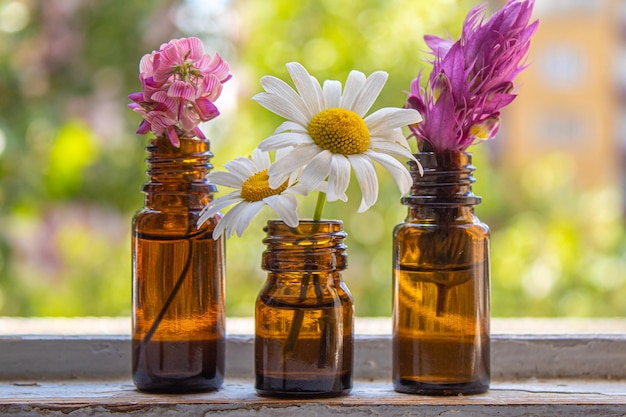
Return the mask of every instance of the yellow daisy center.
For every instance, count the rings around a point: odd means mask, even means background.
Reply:
[[[242,186],[240,195],[244,199],[251,202],[260,201],[271,196],[280,194],[288,188],[288,181],[285,181],[282,185],[275,189],[270,188],[268,183],[269,177],[267,168],[264,170],[258,172],[246,179]]]
[[[313,117],[309,123],[308,128],[309,134],[315,143],[321,148],[336,154],[350,155],[363,153],[369,148],[370,140],[370,133],[366,124],[362,117],[352,111],[340,108],[330,108],[322,111]]]

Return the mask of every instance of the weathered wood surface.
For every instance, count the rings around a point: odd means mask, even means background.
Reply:
[[[257,397],[252,386],[253,352],[253,336],[229,336],[227,342],[226,384],[222,390],[212,393],[188,395],[150,395],[136,391],[130,380],[130,341],[128,336],[30,336],[26,335],[0,336],[0,416],[79,416],[207,416],[214,415],[227,417],[292,416],[426,416],[465,417],[488,416],[626,416],[626,332],[570,334],[497,334],[492,337],[492,389],[486,394],[462,397],[430,397],[399,394],[393,391],[390,378],[390,338],[386,329],[387,321],[379,329],[357,337],[355,357],[355,387],[350,395],[334,399],[316,400],[275,400]]]
[[[130,381],[86,381],[37,382],[27,381],[0,383],[0,415],[39,416],[103,416],[126,415],[159,416],[202,416],[215,414],[230,417],[273,416],[333,416],[337,415],[356,416],[460,416],[626,416],[626,384],[622,381],[533,380],[527,381],[502,381],[494,383],[489,393],[473,396],[437,397],[415,396],[395,393],[389,383],[356,381],[352,394],[334,399],[314,400],[274,400],[256,396],[250,380],[230,381],[219,392],[187,395],[151,395],[137,392]]]

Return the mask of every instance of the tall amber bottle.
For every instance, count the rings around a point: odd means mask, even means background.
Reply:
[[[481,199],[473,194],[471,187],[474,180],[470,153],[450,152],[437,153],[423,152],[415,155],[424,167],[424,176],[419,175],[416,163],[409,162],[414,182],[410,195],[402,199],[402,203],[408,206],[408,217],[394,229],[393,242],[394,281],[393,320],[393,382],[396,392],[432,395],[476,394],[488,390],[490,381],[490,301],[489,297],[490,277],[490,240],[488,227],[474,215],[474,207]]]
[[[353,347],[353,305],[351,296],[341,278],[341,272],[346,266],[345,246],[342,241],[346,236],[339,221],[301,221],[297,229],[290,228],[281,221],[269,221],[265,241],[267,248],[263,255],[262,267],[268,272],[266,282],[256,301],[255,330],[255,389],[260,395],[279,397],[331,397],[348,393],[352,387]]]
[[[224,371],[225,318],[224,309],[224,243],[222,239],[213,240],[212,233],[218,219],[210,219],[199,228],[196,225],[201,210],[211,199],[216,187],[204,178],[212,167],[208,161],[212,157],[208,141],[189,137],[181,138],[180,148],[172,146],[167,137],[156,137],[147,148],[149,155],[147,159],[149,181],[143,186],[145,205],[136,215],[133,221],[132,252],[133,281],[132,328],[132,372],[135,385],[141,390],[157,392],[187,392],[217,390],[222,384]]]

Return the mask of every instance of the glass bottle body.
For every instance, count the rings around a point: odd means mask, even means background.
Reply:
[[[490,310],[489,293],[490,267],[489,228],[475,217],[473,207],[481,200],[470,192],[473,180],[470,154],[439,155],[422,153],[417,155],[426,170],[423,178],[413,171],[415,183],[411,195],[403,199],[403,203],[409,206],[409,213],[404,222],[396,226],[393,237],[394,287],[393,314],[393,381],[395,390],[400,392],[431,395],[443,395],[474,394],[484,392],[490,387]]]
[[[198,228],[196,224],[202,209],[210,200],[216,187],[204,179],[210,168],[208,142],[191,138],[182,138],[180,148],[173,148],[166,138],[156,138],[148,148],[150,155],[148,159],[150,181],[143,186],[146,197],[145,207],[137,213],[133,221],[132,253],[133,257],[133,299],[132,368],[134,384],[141,390],[157,392],[188,392],[216,390],[222,385],[224,370],[225,321],[224,304],[224,243],[222,239],[213,240],[212,233],[218,219],[211,219]]]
[[[300,222],[299,230],[291,229],[281,222],[271,220],[268,224],[268,236],[264,241],[268,247],[263,256],[263,268],[268,271],[267,280],[256,301],[255,328],[255,388],[260,395],[280,397],[332,397],[347,393],[352,387],[353,348],[353,305],[351,296],[341,278],[341,269],[345,268],[345,247],[342,243],[344,236],[340,222]]]

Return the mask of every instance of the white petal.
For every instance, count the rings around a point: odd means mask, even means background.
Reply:
[[[295,227],[299,224],[299,219],[296,211],[297,205],[294,196],[276,196],[278,195],[266,198],[265,201],[287,225],[291,227]]]
[[[315,144],[299,146],[289,153],[273,163],[269,170],[269,185],[273,188],[277,188],[285,182],[292,174],[295,171],[307,164],[320,152],[320,148]]]
[[[343,95],[341,101],[341,108],[352,110],[357,99],[360,93],[362,87],[365,83],[366,79],[365,74],[359,71],[353,70],[349,74],[344,87]]]
[[[378,194],[378,181],[375,169],[370,158],[361,154],[357,154],[348,156],[356,176],[362,192],[362,198],[360,206],[358,210],[359,213],[365,211],[376,202]]]
[[[196,223],[196,227],[199,229],[211,216],[208,211],[208,206],[207,206],[202,209],[202,210]]]
[[[287,156],[291,152],[296,148],[290,146],[285,147],[277,149],[275,153],[275,162]],[[301,168],[298,168],[291,173],[288,179],[288,187],[292,187],[297,183],[299,175],[301,171]]]
[[[230,205],[238,203],[244,200],[239,196],[239,192],[237,191],[231,193],[226,196],[221,197],[204,207],[200,213],[199,218],[197,222],[197,226],[200,227],[204,222],[218,213],[224,208]]]
[[[210,218],[214,216],[215,216],[215,214],[219,212],[219,208],[217,208],[213,203],[204,207],[201,211],[199,215],[199,217],[196,224],[197,228],[199,228]]]
[[[275,160],[278,160],[284,157],[294,150],[294,147],[287,146],[282,148],[276,149],[275,156]]]
[[[258,202],[243,203],[236,206],[242,208],[236,213],[237,219],[234,225],[234,229],[237,235],[241,237],[247,228],[254,217],[261,210],[265,203],[261,201],[256,201]]]
[[[263,201],[271,207],[273,207],[272,205],[280,204],[283,207],[292,211],[296,210],[298,205],[296,196],[291,194],[279,194],[281,195],[276,195],[265,198]]]
[[[301,99],[293,89],[283,82],[281,81],[288,89],[284,89],[285,93],[260,93],[253,96],[253,99],[262,106],[269,110],[286,119],[295,121],[306,126],[310,119],[307,115],[309,111],[305,109],[305,106]],[[287,91],[291,91],[288,95]]]
[[[318,185],[317,190],[319,190],[321,192],[328,194],[328,189],[329,185],[328,182],[324,181]],[[337,199],[342,201],[344,202],[348,201],[347,193],[346,195],[345,193],[343,194],[338,196]]]
[[[323,91],[325,103],[325,108],[337,108],[341,106],[341,82],[334,80],[328,80],[324,82]]]
[[[384,140],[393,142],[399,144],[408,149],[410,149],[407,139],[400,128],[399,128],[388,131],[384,136]],[[376,139],[376,134],[372,136]]]
[[[375,140],[371,140],[369,150],[394,156],[415,160],[411,150],[407,143],[406,144],[402,143],[387,141],[383,139],[377,138]],[[408,141],[404,140],[402,141],[406,142]]]
[[[258,148],[254,148],[251,159],[255,166],[257,172],[259,172],[269,168],[271,162],[270,159],[269,153],[263,151]]]
[[[223,234],[224,234],[227,239],[230,238],[235,230],[237,223],[239,220],[239,214],[248,203],[247,202],[243,202],[236,205],[224,215],[224,216],[218,223],[213,232],[213,238],[216,239]]]
[[[296,194],[306,196],[310,190],[303,184],[298,183],[294,185],[287,188],[283,193],[284,194]]]
[[[280,133],[269,137],[265,139],[258,145],[260,149],[265,151],[274,150],[290,146],[294,147],[298,145],[303,144],[313,143],[313,141],[309,135],[307,134],[291,132],[287,132],[285,133]]]
[[[300,133],[306,133],[307,131],[307,127],[297,123],[290,120],[287,120],[280,125],[276,128],[274,133],[276,134],[281,133],[288,131]]]
[[[306,165],[299,177],[299,181],[311,190],[316,188],[318,184],[325,180],[330,172],[333,155],[329,150],[322,150]]]
[[[227,215],[225,215],[217,224],[213,231],[212,236],[214,240],[216,240],[222,235],[223,235],[225,230],[229,224],[229,222],[230,218],[227,219]],[[229,238],[229,234],[224,237]]]
[[[226,163],[224,165],[225,168],[232,173],[238,176],[244,181],[257,172],[254,163],[248,158],[241,157],[237,157],[237,158]]]
[[[383,132],[420,122],[422,118],[418,111],[413,109],[389,108],[381,108],[364,119],[372,135],[379,135]]]
[[[345,194],[349,184],[351,167],[349,159],[343,155],[338,154],[333,155],[330,169],[330,173],[328,177],[328,182],[327,201],[335,201],[339,199]]]
[[[412,185],[412,178],[407,168],[391,156],[385,154],[368,151],[364,153],[380,164],[388,171],[389,171],[397,185],[401,193],[404,194],[408,192]]]
[[[235,204],[245,200],[240,196],[240,190],[236,190],[209,203],[205,208],[210,213],[214,214],[220,211],[227,206]]]
[[[241,188],[244,181],[241,177],[230,172],[224,171],[215,171],[207,175],[207,180],[218,185],[224,186],[232,188]]]
[[[376,100],[382,89],[388,77],[388,73],[381,71],[376,71],[368,77],[357,98],[353,106],[352,110],[362,117],[367,113]]]
[[[308,73],[306,69],[300,64],[296,62],[291,62],[286,65],[296,88],[300,95],[308,110],[306,114],[309,120],[324,109],[324,106],[322,90],[318,81]]]

